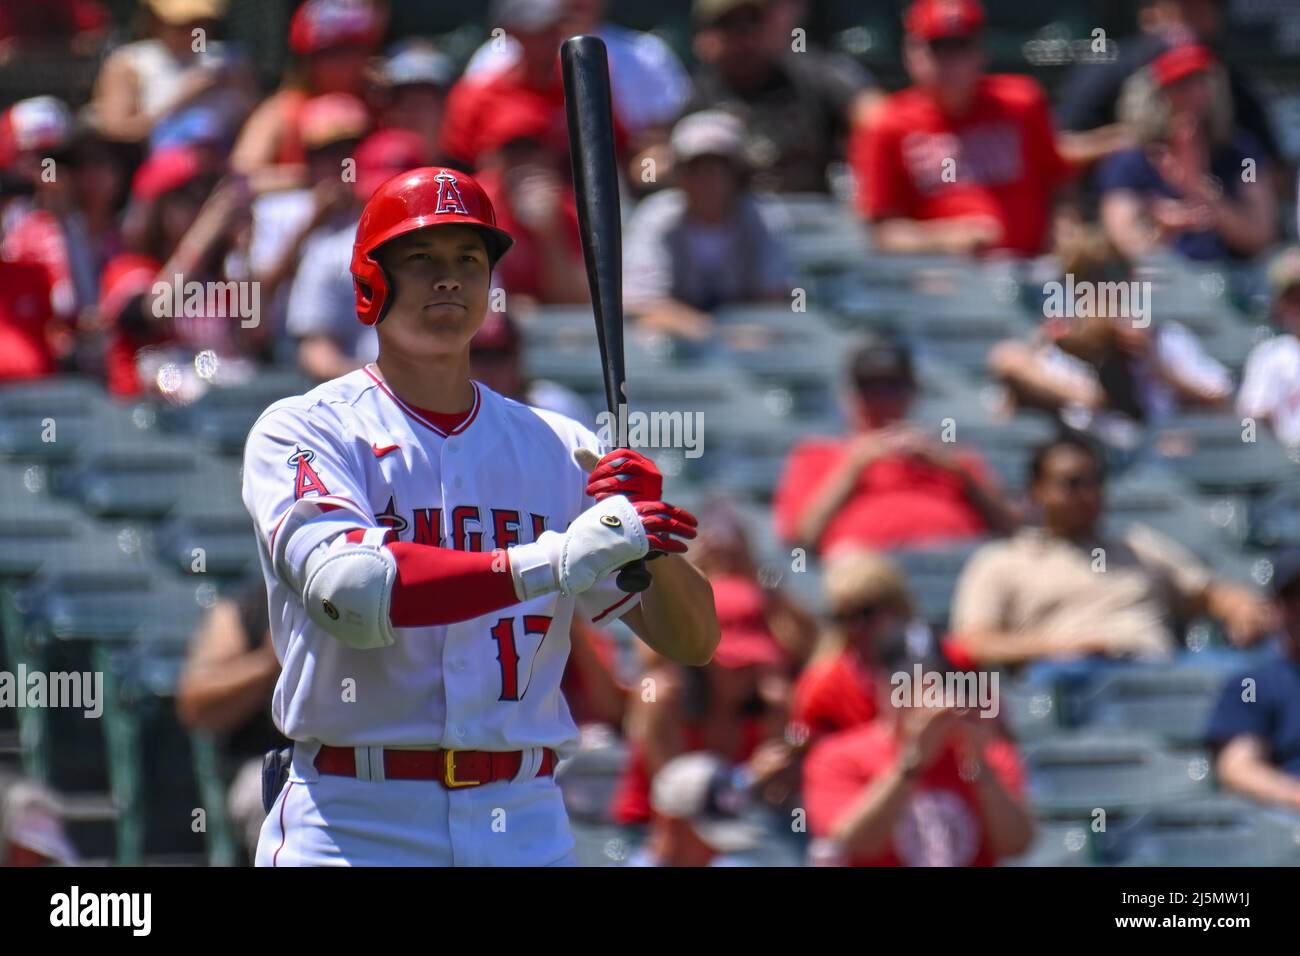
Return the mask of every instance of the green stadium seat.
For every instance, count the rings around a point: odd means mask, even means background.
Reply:
[[[1100,807],[1108,812],[1140,809],[1205,792],[1209,786],[1209,761],[1203,754],[1189,753],[1176,754],[1162,748],[1154,737],[1130,733],[1122,736],[1088,734],[1057,736],[1024,745],[1024,760],[1027,771],[1029,800],[1036,809],[1054,814],[1071,814],[1085,817]]]
[[[1069,709],[1085,726],[1100,733],[1111,732],[1121,735],[1136,731],[1155,735],[1174,745],[1199,745],[1203,740],[1207,722],[1229,672],[1227,667],[1190,663],[1177,665],[1135,665],[1101,672],[1075,695]]]
[[[1300,816],[1267,810],[1238,797],[1217,796],[1156,806],[1128,827],[1116,849],[1120,864],[1127,866],[1196,866],[1201,867],[1300,866]]]
[[[1162,461],[1193,484],[1204,490],[1231,494],[1263,491],[1294,479],[1297,474],[1297,464],[1274,438],[1262,429],[1256,432],[1254,443],[1244,442],[1241,420],[1232,414],[1178,415],[1154,437],[1154,446],[1162,456]]]
[[[962,570],[973,554],[985,541],[972,540],[922,547],[896,549],[889,552],[889,556],[902,571],[908,587],[926,619],[939,635],[946,632],[956,582]]]
[[[1028,851],[1021,856],[1004,861],[1001,865],[1015,867],[1069,867],[1094,865],[1092,843],[1088,827],[1080,823],[1054,822],[1042,822],[1037,825],[1034,842]]]

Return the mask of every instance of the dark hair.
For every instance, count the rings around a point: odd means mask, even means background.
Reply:
[[[1035,448],[1029,462],[1028,472],[1029,484],[1035,484],[1042,478],[1048,457],[1055,451],[1061,448],[1072,448],[1081,452],[1091,459],[1098,472],[1099,477],[1104,481],[1105,475],[1105,460],[1099,448],[1091,439],[1080,433],[1072,431],[1063,431]]]
[[[869,331],[858,336],[850,354],[847,369],[850,382],[860,390],[865,384],[881,378],[893,377],[915,382],[911,352],[908,346],[893,333]]]

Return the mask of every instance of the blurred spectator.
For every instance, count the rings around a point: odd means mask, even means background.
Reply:
[[[1119,117],[1119,102],[1125,81],[1172,47],[1198,42],[1212,49],[1221,48],[1228,4],[1215,0],[1140,0],[1138,15],[1139,34],[1106,42],[1115,53],[1114,59],[1077,64],[1067,76],[1058,98],[1057,117],[1062,130],[1073,132],[1073,153],[1080,161],[1088,161],[1133,144]],[[1263,146],[1264,156],[1274,160],[1279,154],[1278,145],[1270,125],[1266,107],[1239,71],[1228,66],[1227,75],[1233,111],[1239,125]]]
[[[1136,146],[1113,154],[1097,170],[1101,220],[1116,245],[1132,259],[1166,246],[1192,260],[1211,261],[1232,257],[1248,258],[1266,249],[1276,238],[1276,204],[1265,154],[1250,134],[1235,129],[1223,70],[1207,47],[1183,46],[1168,50],[1127,80],[1119,110]]]
[[[227,0],[145,0],[142,11],[146,37],[117,48],[105,61],[95,84],[92,108],[98,128],[106,138],[133,143],[146,141],[151,149],[192,144],[199,138],[215,139],[227,150],[257,96],[253,77],[246,59],[212,36],[226,12]]]
[[[259,184],[267,181],[299,186],[304,175],[305,149],[299,135],[299,113],[310,98],[328,93],[345,93],[366,101],[370,86],[367,71],[369,58],[381,40],[383,28],[380,18],[365,0],[308,0],[297,9],[290,24],[289,47],[295,58],[279,90],[260,102],[244,126],[229,160],[232,171],[258,175]]]
[[[0,382],[44,377],[57,371],[59,360],[68,349],[69,332],[52,310],[49,280],[44,269],[37,264],[12,262],[0,257]]]
[[[565,9],[565,35],[594,35],[602,39],[607,46],[613,107],[628,134],[640,149],[651,140],[661,138],[681,113],[690,94],[690,81],[680,62],[669,46],[656,35],[632,30],[604,20],[607,4],[604,0],[562,0],[559,6]],[[509,35],[502,40],[491,39],[478,47],[465,69],[465,76],[478,80],[509,70],[519,62],[522,53],[519,41]]]
[[[281,670],[271,639],[265,588],[261,579],[250,583],[232,598],[218,599],[192,637],[187,661],[177,689],[177,713],[185,727],[212,732],[219,737],[223,778],[232,781],[228,794],[228,808],[242,846],[252,860],[265,813],[261,801],[261,771],[264,752],[288,745],[271,720],[271,697]]]
[[[63,48],[80,55],[90,54],[99,48],[111,23],[109,11],[99,0],[43,0],[32,3],[8,3],[0,8],[0,63],[4,63],[16,54],[25,51]]]
[[[828,736],[813,747],[803,766],[803,792],[811,835],[832,845],[837,863],[858,866],[989,866],[1027,851],[1033,839],[1033,824],[1025,799],[1023,770],[1014,745],[1001,733],[997,720],[981,716],[979,710],[915,706],[906,694],[892,701],[893,686],[886,680],[879,685],[878,716],[870,722]],[[901,649],[882,663],[888,673],[910,673],[918,663],[925,672],[944,673],[952,668],[941,658],[919,658]]]
[[[1215,773],[1221,787],[1261,802],[1300,811],[1300,552],[1288,551],[1274,559],[1273,598],[1283,629],[1278,643],[1267,656],[1226,680],[1206,730],[1206,741],[1216,750]]]
[[[1076,427],[1097,417],[1118,416],[1150,426],[1161,424],[1180,408],[1223,407],[1231,400],[1233,385],[1230,371],[1208,353],[1190,330],[1175,321],[1158,317],[1147,301],[1140,317],[1134,309],[1138,303],[1128,294],[1116,299],[1118,314],[1112,314],[1106,288],[1136,288],[1134,267],[1097,228],[1083,226],[1062,241],[1057,251],[1062,267],[1061,286],[1083,290],[1088,282],[1094,291],[1092,315],[1047,318],[1030,342],[1001,342],[990,351],[989,366],[994,375],[1009,387],[1013,403],[1065,414]]]
[[[628,692],[619,682],[616,675],[616,648],[608,634],[584,622],[575,620],[571,633],[571,649],[561,684],[561,690],[575,724],[581,729],[594,724],[604,726],[607,736],[612,737],[622,725],[625,717]]]
[[[738,118],[718,110],[707,110],[682,118],[672,132],[675,187],[652,195],[638,205],[628,224],[624,260],[627,264],[624,297],[627,310],[637,316],[640,326],[697,339],[707,337],[711,329],[710,311],[726,304],[771,300],[788,302],[795,281],[787,251],[749,188],[749,171],[744,158],[744,131]]]
[[[984,665],[1016,665],[1035,660],[1091,657],[1163,659],[1175,652],[1175,624],[1205,613],[1223,624],[1232,642],[1243,646],[1270,632],[1275,618],[1267,604],[1251,590],[1213,577],[1210,570],[1186,549],[1144,525],[1135,523],[1117,535],[1103,531],[1103,470],[1098,450],[1082,438],[1065,435],[1043,444],[1034,452],[1029,469],[1029,491],[1042,514],[1042,526],[1022,528],[1013,538],[985,545],[973,555],[959,577],[953,600],[951,628],[963,650]]]
[[[527,377],[524,371],[522,338],[516,324],[507,313],[489,310],[482,325],[471,341],[471,376],[500,394],[530,406],[558,412],[592,429],[596,423],[591,410],[577,393],[555,382]]]
[[[737,629],[773,639],[780,647],[789,666],[796,670],[803,666],[813,652],[817,636],[817,620],[793,599],[769,577],[770,569],[759,569],[739,514],[729,499],[717,498],[706,501],[700,512],[706,516],[699,529],[699,535],[691,547],[689,560],[708,577],[714,592],[716,609],[722,627]]]
[[[266,321],[259,329],[263,336],[262,347],[272,353],[280,350],[285,331],[290,285],[299,266],[308,236],[335,219],[348,219],[355,203],[353,184],[344,181],[348,161],[354,159],[370,121],[365,104],[346,93],[333,93],[311,98],[299,112],[299,137],[305,149],[307,179],[302,188],[265,192],[255,198],[251,207],[252,223],[246,248],[228,263],[233,272],[260,283]]]
[[[132,397],[152,388],[171,401],[192,401],[207,384],[199,378],[215,378],[219,368],[227,375],[248,364],[238,358],[249,350],[254,334],[234,308],[251,303],[251,289],[245,302],[237,283],[226,283],[222,267],[239,231],[247,226],[251,196],[246,180],[234,176],[219,181],[197,150],[189,147],[173,147],[153,153],[135,173],[132,183],[132,207],[128,212],[130,249],[108,262],[101,280],[99,312],[109,331],[106,361],[109,392],[118,397]],[[195,364],[198,353],[209,353],[204,362]],[[203,294],[191,295],[194,284]]]
[[[447,99],[441,149],[450,162],[466,169],[479,168],[486,153],[500,149],[522,136],[533,138],[567,160],[567,138],[564,96],[559,67],[559,45],[565,37],[565,0],[496,0],[492,8],[492,22],[517,43],[519,54],[509,68],[464,76],[454,85]]]
[[[794,446],[773,499],[777,531],[783,541],[826,557],[842,547],[892,548],[979,536],[989,532],[1008,533],[1016,526],[1016,516],[987,476],[986,468],[975,453],[940,442],[905,420],[917,389],[910,352],[901,342],[874,333],[863,336],[848,362],[850,434],[842,437],[809,438]]]
[[[828,166],[844,157],[844,146],[852,126],[861,121],[875,97],[872,78],[850,59],[809,48],[795,53],[785,17],[767,0],[695,0],[692,11],[696,26],[694,48],[699,64],[693,75],[694,91],[686,112],[720,109],[736,114],[744,123],[746,134],[745,155],[754,171],[754,189],[763,192],[829,192]]]
[[[873,224],[874,243],[883,251],[901,253],[934,252],[973,254],[995,249],[1029,257],[1043,252],[1049,236],[1053,194],[1072,174],[1072,167],[1058,154],[1047,99],[1039,83],[1028,75],[986,75],[987,56],[983,44],[984,10],[976,0],[916,0],[908,10],[902,58],[913,85],[888,97],[854,136],[850,151],[861,213]]]
[[[706,751],[749,767],[757,791],[772,785],[777,802],[789,795],[790,787],[780,788],[781,779],[793,768],[794,753],[784,739],[789,691],[784,653],[770,634],[724,626],[719,646],[710,663],[700,668],[660,663],[650,666],[639,682],[639,692],[630,696],[625,731],[629,747],[629,761],[613,802],[612,815],[619,824],[648,823],[653,815],[650,802],[651,780],[672,758],[684,753]]]
[[[1300,258],[1300,246],[1293,246],[1278,254],[1270,265],[1269,276],[1275,320],[1281,328],[1281,333],[1256,345],[1248,356],[1237,402],[1238,413],[1267,422],[1279,440],[1290,446],[1300,445],[1300,338]]]
[[[103,140],[87,122],[74,122],[60,101],[52,97],[40,97],[15,103],[0,119],[0,138],[13,147],[11,173],[30,186],[30,195],[8,204],[4,210],[4,240],[0,255],[11,261],[37,264],[44,270],[51,289],[53,311],[86,332],[97,324],[96,313],[99,276],[107,261],[122,250],[118,216],[126,196],[128,176],[118,147]]]
[[[742,818],[748,799],[743,783],[743,769],[735,767],[710,753],[692,753],[679,756],[668,762],[655,776],[651,791],[651,806],[655,816],[646,844],[629,858],[625,865],[635,867],[711,867],[752,865],[734,855],[760,847],[766,835],[761,827]]]
[[[385,127],[412,132],[420,136],[424,151],[423,165],[439,164],[441,153],[440,140],[445,99],[451,86],[454,73],[451,61],[430,44],[419,40],[409,40],[393,47],[381,70],[380,77],[385,99],[383,122]]]
[[[476,178],[493,203],[498,225],[515,239],[509,255],[503,258],[493,273],[493,287],[506,290],[510,309],[521,310],[529,304],[559,304],[587,302],[590,294],[586,276],[575,200],[567,168],[567,147],[553,145],[553,135],[540,125],[550,122],[544,115],[519,118],[510,140],[483,152]]]
[[[824,645],[800,675],[794,689],[792,719],[806,727],[812,739],[873,721],[876,716],[880,683],[887,681],[879,662],[902,647],[912,612],[912,601],[898,568],[884,556],[865,550],[848,550],[841,552],[823,568],[822,577],[831,623]]]
[[[327,196],[319,207],[323,221],[303,239],[297,270],[289,292],[286,323],[287,334],[297,342],[298,364],[307,375],[322,381],[341,376],[374,360],[378,354],[378,341],[374,328],[357,322],[353,281],[349,270],[357,222],[364,203],[384,181],[422,163],[423,142],[416,134],[400,130],[384,130],[367,137],[355,151],[357,180],[350,196],[331,199],[333,187],[321,187]]]
[[[67,834],[57,799],[44,785],[26,778],[0,775],[0,867],[75,866],[81,861]]]

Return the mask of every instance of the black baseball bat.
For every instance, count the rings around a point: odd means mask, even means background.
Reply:
[[[626,447],[625,416],[618,413],[627,400],[623,332],[620,206],[608,62],[605,44],[595,36],[581,35],[568,38],[561,44],[561,62],[566,104],[568,136],[581,238],[604,376],[606,403],[617,427],[616,447]],[[651,577],[643,559],[620,568],[616,583],[626,593],[646,590]]]

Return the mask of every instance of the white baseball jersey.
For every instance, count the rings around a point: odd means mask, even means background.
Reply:
[[[307,616],[300,594],[288,582],[300,579],[306,554],[327,537],[351,527],[393,529],[401,541],[483,552],[534,541],[545,530],[561,531],[595,501],[585,494],[586,474],[571,458],[578,446],[605,453],[593,432],[568,418],[505,398],[476,381],[474,407],[461,425],[448,433],[397,397],[369,366],[272,404],[253,425],[244,450],[243,499],[255,522],[275,650],[283,666],[273,697],[273,721],[290,739],[344,746],[414,746],[502,751],[551,746],[563,756],[576,747],[577,731],[559,687],[570,648],[570,622],[576,610],[595,623],[610,622],[639,603],[639,596],[621,593],[611,577],[576,598],[555,593],[453,625],[395,628],[396,643],[380,649],[354,650],[315,625]]]

